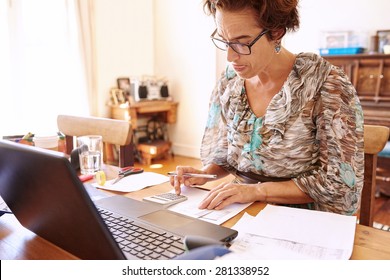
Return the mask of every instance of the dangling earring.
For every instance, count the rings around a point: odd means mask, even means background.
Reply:
[[[274,47],[276,54],[279,54],[281,50],[281,42],[282,41],[278,40],[276,41],[275,42],[275,47]]]

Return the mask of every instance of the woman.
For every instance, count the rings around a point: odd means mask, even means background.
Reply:
[[[281,45],[281,40],[287,31],[295,31],[300,26],[296,0],[206,0],[203,7],[215,18],[216,29],[212,34],[212,40],[217,47],[227,51],[227,59],[230,65],[222,75],[211,96],[209,115],[201,146],[201,159],[204,167],[200,170],[187,166],[177,166],[177,176],[171,177],[171,183],[179,195],[181,183],[187,186],[205,184],[209,179],[182,176],[186,173],[217,174],[219,179],[233,173],[237,178],[232,182],[225,182],[214,188],[202,202],[198,208],[221,209],[235,202],[243,203],[259,201],[307,208],[350,215],[354,214],[359,207],[363,180],[364,161],[363,132],[363,114],[356,92],[345,73],[315,54],[307,53],[293,54]]]

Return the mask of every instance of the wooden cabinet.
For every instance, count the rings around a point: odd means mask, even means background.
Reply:
[[[129,120],[134,130],[138,128],[138,119],[147,117],[156,116],[164,122],[168,124],[172,124],[176,122],[177,110],[178,102],[157,100],[155,101],[144,101],[135,103],[131,105],[111,106],[111,118],[118,119]]]
[[[384,125],[390,127],[390,55],[378,54],[360,54],[356,55],[352,55],[324,56],[324,58],[333,64],[342,68],[350,78],[351,81],[356,89],[364,111],[365,123],[368,124]]]
[[[164,137],[165,139],[148,140],[147,142],[141,142],[139,136],[144,130],[148,131],[148,127],[140,125],[140,119],[149,119],[153,118],[153,120],[166,124],[172,124],[176,123],[177,115],[177,108],[178,104],[177,102],[161,100],[154,100],[152,101],[145,101],[139,102],[129,105],[111,106],[111,118],[118,119],[127,120],[131,122],[131,125],[134,132],[134,141],[137,151],[136,157],[140,160],[142,160],[144,164],[150,165],[153,158],[160,157],[169,157],[171,154],[171,142]]]

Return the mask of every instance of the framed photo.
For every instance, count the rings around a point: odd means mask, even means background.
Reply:
[[[119,104],[126,103],[127,99],[127,96],[126,96],[124,91],[121,89],[116,89],[116,94]]]
[[[117,84],[118,88],[122,90],[124,92],[126,99],[129,95],[130,97],[130,79],[128,78],[118,78],[117,80]]]
[[[112,104],[115,105],[119,105],[127,102],[127,98],[125,95],[124,91],[118,88],[111,88],[110,93],[110,99]]]
[[[326,32],[325,31],[323,40],[324,40],[323,44],[325,48],[344,48],[348,47],[349,36],[349,32]]]
[[[110,93],[110,100],[112,105],[118,105],[119,103],[116,93],[117,88],[116,90],[116,88],[111,88]]]
[[[378,39],[378,49],[380,53],[384,53],[384,46],[386,45],[390,45],[390,30],[379,30],[377,31]]]

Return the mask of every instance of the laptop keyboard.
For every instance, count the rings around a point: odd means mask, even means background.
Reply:
[[[104,209],[99,209],[100,214],[126,257],[136,258],[146,260],[160,260],[171,259],[185,252],[182,238],[154,227],[139,223],[130,219]]]

